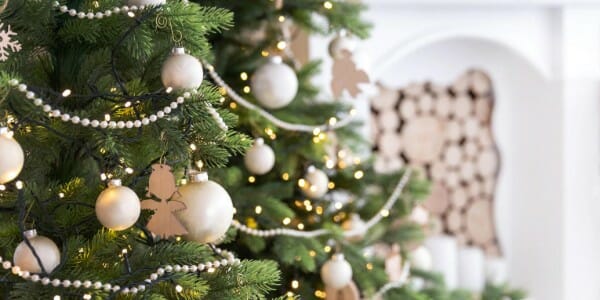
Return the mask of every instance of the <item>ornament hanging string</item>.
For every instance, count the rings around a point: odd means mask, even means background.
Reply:
[[[352,121],[352,111],[342,119],[332,124],[330,123],[319,125],[296,124],[284,121],[247,100],[242,97],[225,82],[215,70],[213,66],[204,60],[203,63],[208,71],[209,75],[218,86],[224,89],[231,98],[245,108],[255,111],[278,127],[289,131],[306,132],[327,131],[341,128],[349,125]]]
[[[408,183],[411,176],[412,171],[408,168],[400,179],[392,193],[378,213],[366,222],[364,227],[359,230],[352,230],[352,229],[343,231],[343,237],[349,237],[354,236],[365,232],[378,223],[384,218],[383,212],[392,208],[399,199],[405,187]],[[295,237],[310,238],[331,234],[333,234],[332,231],[325,229],[321,229],[310,231],[303,231],[284,228],[279,228],[267,230],[258,230],[250,228],[242,224],[238,220],[233,220],[232,226],[247,234],[255,236],[266,237],[277,236],[282,235]]]

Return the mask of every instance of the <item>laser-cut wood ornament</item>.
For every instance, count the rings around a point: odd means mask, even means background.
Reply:
[[[326,300],[360,300],[360,293],[356,285],[353,281],[341,289],[336,289],[328,287],[327,286],[325,290],[326,294]]]
[[[165,239],[171,237],[187,234],[186,228],[182,225],[173,213],[186,209],[185,204],[179,201],[171,200],[178,192],[175,178],[171,171],[171,166],[164,164],[154,164],[152,167],[152,172],[149,179],[147,197],[152,197],[159,200],[150,199],[142,200],[141,205],[142,209],[146,209],[155,211],[154,215],[152,215],[147,225],[148,230],[158,237]]]
[[[371,100],[371,136],[377,157],[375,165],[377,170],[383,172],[391,171],[407,166],[423,171],[432,184],[431,194],[423,205],[430,213],[430,221],[433,225],[429,227],[428,234],[444,233],[455,236],[460,244],[480,247],[489,255],[500,255],[500,247],[497,237],[494,221],[493,204],[500,159],[491,128],[494,99],[492,83],[488,75],[481,71],[471,70],[462,75],[449,86],[437,85],[431,82],[423,82],[410,84],[398,90],[388,89],[380,85],[380,94]]]
[[[359,83],[368,83],[370,82],[368,74],[363,70],[359,69],[353,59],[352,53],[347,50],[341,50],[339,55],[334,59],[333,63],[331,87],[334,96],[338,98],[341,97],[345,89],[352,97],[356,97],[361,91],[359,87]]]

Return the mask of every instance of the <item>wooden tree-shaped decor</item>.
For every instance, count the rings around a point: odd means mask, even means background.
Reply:
[[[424,204],[437,226],[433,233],[443,232],[455,236],[460,244],[478,246],[485,250],[488,255],[500,255],[500,249],[495,231],[493,208],[494,193],[499,169],[499,156],[491,129],[494,98],[491,80],[483,71],[472,70],[459,77],[451,86],[441,86],[428,82],[412,84],[398,90],[392,90],[382,87],[380,94],[371,100],[371,125],[374,150],[377,155],[376,168],[382,172],[391,171],[407,165],[422,171],[433,183],[430,197]]]

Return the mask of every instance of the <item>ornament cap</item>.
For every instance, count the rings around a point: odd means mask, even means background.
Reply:
[[[264,139],[262,138],[256,138],[255,141],[255,145],[264,145]]]
[[[109,187],[115,187],[122,186],[122,182],[121,179],[111,179],[108,184]]]
[[[275,55],[277,56],[273,56],[270,58],[270,62],[272,63],[279,64],[283,63],[283,60],[281,56]]]
[[[311,173],[316,171],[316,167],[312,165],[311,165],[307,168],[307,172]]]
[[[172,49],[171,53],[174,55],[180,55],[185,54],[185,48],[181,47],[176,47]]]
[[[347,37],[348,35],[348,31],[345,29],[340,29],[338,33],[339,36],[342,37]]]
[[[31,239],[37,236],[37,232],[36,229],[29,229],[31,230],[27,230],[23,232],[23,234],[27,239]]]
[[[335,261],[341,261],[345,260],[344,254],[342,253],[335,253],[337,254],[333,254],[331,259]]]
[[[207,172],[203,172],[197,171],[193,170],[195,171],[190,171],[189,177],[189,181],[193,183],[205,182],[208,181],[208,176]]]

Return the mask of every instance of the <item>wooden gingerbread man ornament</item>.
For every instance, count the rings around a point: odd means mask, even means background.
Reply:
[[[141,202],[141,208],[155,211],[155,213],[150,219],[147,225],[148,230],[157,236],[164,239],[178,235],[182,235],[187,234],[187,230],[179,221],[173,213],[186,209],[185,203],[174,200],[170,200],[178,191],[175,179],[171,171],[171,166],[164,164],[154,164],[152,167],[152,172],[150,176],[149,181],[147,197],[159,198],[160,202],[153,199],[146,199]]]
[[[359,69],[353,60],[353,57],[351,52],[347,50],[342,50],[339,57],[334,59],[333,65],[331,86],[334,96],[341,97],[344,90],[346,90],[352,97],[356,97],[361,91],[358,85],[361,83],[369,83],[370,81],[366,72]]]

